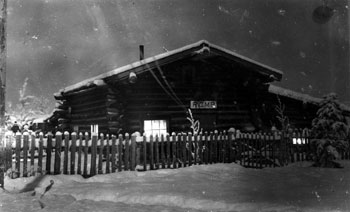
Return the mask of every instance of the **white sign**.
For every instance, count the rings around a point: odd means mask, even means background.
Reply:
[[[193,109],[216,109],[217,107],[217,102],[215,101],[191,101],[190,104],[190,108]]]

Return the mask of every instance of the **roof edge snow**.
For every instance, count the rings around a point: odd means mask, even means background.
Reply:
[[[299,100],[305,103],[319,104],[322,100],[322,98],[319,98],[311,96],[310,95],[301,93],[287,89],[274,85],[270,84],[268,90],[271,93],[287,97],[294,99]]]
[[[317,105],[319,105],[323,98],[314,97],[307,94],[305,94],[294,91],[287,89],[274,85],[270,84],[268,90],[271,93],[278,95],[287,97],[301,101],[304,103],[309,103]],[[341,109],[345,111],[350,113],[350,108],[349,106],[342,103],[340,103],[340,105]]]

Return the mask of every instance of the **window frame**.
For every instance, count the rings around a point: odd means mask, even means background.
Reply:
[[[163,118],[158,118],[154,119],[144,119],[142,123],[143,126],[142,127],[143,131],[146,136],[151,136],[149,135],[155,136],[158,134],[153,132],[156,131],[160,132],[159,133],[159,136],[168,134],[169,126],[169,121],[167,119]],[[152,126],[151,125],[151,129],[146,131],[145,127],[146,125],[146,121],[151,121],[151,123],[154,121],[164,121],[165,123],[165,127],[164,129],[160,127],[158,129],[156,128],[152,128]],[[163,135],[162,131],[166,131],[165,132]],[[147,132],[148,132],[150,131],[152,132],[148,134]],[[159,123],[158,123],[159,125],[161,124]]]

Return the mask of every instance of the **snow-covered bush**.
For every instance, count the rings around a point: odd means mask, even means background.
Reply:
[[[337,100],[337,95],[333,93],[328,95],[321,101],[319,110],[317,112],[317,116],[312,122],[312,129],[311,131],[313,138],[311,141],[313,154],[314,158],[314,166],[325,167],[335,167],[339,168],[342,166],[337,162],[335,162],[335,159],[338,159],[340,155],[339,152],[346,150],[349,146],[349,142],[348,138],[349,128],[346,123],[346,121],[342,113],[339,102]]]

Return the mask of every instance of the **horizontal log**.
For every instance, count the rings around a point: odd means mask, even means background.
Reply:
[[[77,108],[93,107],[95,106],[102,105],[106,103],[106,100],[102,98],[98,98],[96,99],[92,99],[89,101],[74,102],[70,102],[70,106],[71,106],[73,110]]]
[[[141,120],[137,119],[128,119],[126,120],[128,125],[132,126],[137,125],[137,126],[141,126]]]
[[[94,106],[98,105],[105,104],[106,100],[104,98],[96,97],[97,98],[92,98],[88,100],[80,100],[70,101],[69,104],[70,107],[74,108],[87,107]]]
[[[70,128],[70,124],[66,123],[61,123],[63,124],[58,124],[58,127],[61,129],[65,129]]]
[[[53,113],[55,114],[62,115],[68,114],[68,111],[66,110],[59,109],[55,109]]]
[[[150,115],[165,115],[169,116],[171,115],[182,114],[186,115],[186,112],[184,111],[170,111],[172,112],[166,111],[149,111]],[[125,117],[133,116],[143,114],[143,112],[137,111],[125,111],[124,116],[125,114]]]
[[[119,102],[115,99],[106,99],[106,103],[105,103],[107,107],[109,107],[114,104],[115,104]]]
[[[106,117],[105,111],[103,110],[90,110],[92,111],[88,111],[83,113],[74,113],[69,116],[70,119],[79,119],[84,118],[101,117]]]
[[[95,89],[93,90],[80,95],[75,95],[67,96],[66,99],[68,101],[71,103],[72,102],[87,101],[97,99],[105,99],[106,96],[105,89]]]
[[[238,120],[247,118],[251,117],[248,115],[240,114],[238,115],[219,115],[217,118],[218,121],[233,120]]]
[[[83,121],[81,120],[86,121],[108,121],[108,117],[101,115],[101,116],[99,115],[91,114],[89,115],[84,115],[76,116],[72,117],[71,121],[73,122],[74,121]]]
[[[108,120],[108,123],[111,125],[115,125],[113,124],[118,125],[121,123],[119,120],[118,120]]]
[[[107,93],[106,95],[106,99],[115,100],[116,100],[120,98],[119,95],[115,94],[111,94]]]
[[[131,126],[130,128],[129,126],[129,130],[130,132],[134,132],[138,131],[139,132],[144,130],[140,128],[142,127],[138,126]]]
[[[55,107],[58,109],[65,110],[68,110],[68,106],[66,105],[59,105]]]
[[[98,125],[100,129],[101,126],[102,127],[106,127],[108,128],[109,126],[107,122],[108,121],[94,121],[94,122],[86,120],[73,120],[70,122],[70,126],[83,126],[87,127],[87,126],[91,127],[91,125]]]
[[[92,114],[96,113],[96,111],[100,113],[101,115],[101,113],[105,113],[106,109],[106,106],[104,105],[96,105],[98,106],[94,106],[82,108],[78,108],[72,109],[71,113],[74,114]]]
[[[68,106],[68,102],[65,100],[61,100],[63,101],[59,101],[55,103],[55,107],[64,106]]]
[[[217,124],[216,127],[218,129],[223,129],[227,130],[232,127],[237,128],[237,126],[240,126],[236,124],[238,123],[233,123],[235,124],[231,123],[219,123],[221,124]]]
[[[58,118],[58,123],[68,123],[71,121],[69,119],[65,118]]]
[[[120,110],[116,108],[112,108],[108,107],[107,109],[106,107],[106,111],[108,115],[115,115],[120,113]]]
[[[81,124],[76,124],[74,125],[79,127],[79,129],[88,129],[86,130],[91,131],[91,124],[87,123],[79,123]],[[99,124],[98,123],[99,132],[100,130],[101,129],[108,129],[108,125],[106,124],[101,124],[103,123]]]
[[[115,134],[119,134],[120,133],[120,129],[122,128],[116,127],[109,127],[108,129],[110,133]]]
[[[123,119],[124,117],[124,115],[107,115],[107,119],[111,121],[119,121]]]
[[[120,116],[120,113],[118,112],[111,112],[107,111],[106,116],[112,118]]]

